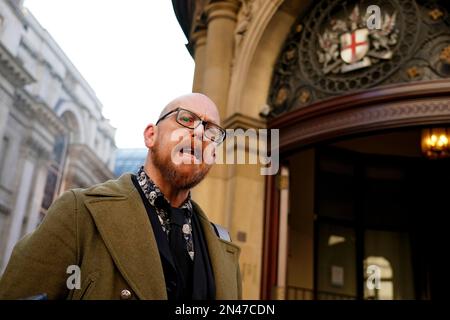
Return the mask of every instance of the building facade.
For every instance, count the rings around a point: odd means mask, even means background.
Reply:
[[[446,1],[397,0],[393,1],[212,0],[208,1],[184,1],[172,0],[178,20],[188,39],[188,48],[196,62],[193,91],[209,95],[217,103],[225,128],[263,128],[279,130],[280,169],[276,175],[261,175],[258,165],[217,165],[194,192],[194,197],[203,207],[212,220],[229,228],[233,239],[242,249],[240,260],[245,298],[318,299],[434,299],[444,297],[448,283],[445,267],[440,263],[444,245],[447,182],[450,177],[449,149],[450,97],[450,10]],[[246,148],[247,156],[256,151]]]
[[[0,0],[0,270],[4,269],[15,244],[23,235],[33,230],[40,222],[53,200],[65,190],[77,187],[84,187],[113,178],[115,146],[114,138],[115,130],[102,115],[102,105],[89,85],[53,39],[31,14],[22,5],[22,1]]]

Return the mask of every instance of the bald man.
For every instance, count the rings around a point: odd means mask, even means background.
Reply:
[[[220,118],[216,105],[203,94],[189,94],[175,99],[164,108],[157,122],[146,127],[144,133],[144,141],[149,153],[145,162],[136,174],[123,174],[120,178],[84,189],[75,189],[66,192],[53,203],[40,226],[32,233],[24,237],[15,247],[7,267],[0,281],[0,299],[34,298],[63,299],[156,299],[183,300],[241,299],[241,281],[238,260],[240,251],[218,227],[211,223],[201,209],[190,197],[190,190],[206,176],[214,161],[216,148],[225,138],[225,130],[220,127]]]

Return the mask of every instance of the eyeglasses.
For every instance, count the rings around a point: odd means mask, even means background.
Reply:
[[[187,128],[192,129],[196,129],[201,123],[204,128],[204,136],[215,143],[219,144],[225,139],[226,135],[226,131],[219,126],[211,122],[202,120],[199,116],[192,112],[188,110],[181,108],[177,108],[162,116],[156,123],[157,126],[160,121],[165,119],[171,115],[171,114],[176,113],[176,119],[177,123]]]

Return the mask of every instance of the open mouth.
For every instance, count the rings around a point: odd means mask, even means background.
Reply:
[[[182,147],[179,152],[181,156],[186,155],[187,155],[199,161],[201,160],[201,150],[199,149],[194,148],[186,146],[184,147]]]

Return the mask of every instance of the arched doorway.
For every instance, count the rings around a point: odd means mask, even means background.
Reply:
[[[268,100],[271,110],[268,121],[269,127],[280,130],[280,158],[286,173],[279,178],[267,177],[262,292],[262,298],[284,297],[290,299],[366,299],[381,298],[404,299],[434,299],[445,297],[445,270],[439,262],[444,248],[442,236],[445,232],[442,215],[446,211],[445,200],[446,181],[450,178],[449,159],[429,159],[421,152],[422,130],[427,127],[450,127],[450,82],[445,71],[444,54],[450,43],[447,15],[438,17],[439,13],[447,13],[446,5],[437,2],[431,7],[420,1],[390,1],[388,16],[403,17],[396,31],[398,41],[385,51],[391,51],[390,59],[381,59],[359,68],[352,62],[339,61],[338,51],[335,73],[329,74],[320,55],[319,37],[324,37],[331,17],[352,22],[354,18],[336,6],[337,1],[321,1],[311,7],[309,13],[295,22],[276,65]],[[378,267],[381,273],[380,283],[385,283],[384,291],[374,291],[368,287],[370,266]],[[419,32],[410,39],[411,45],[400,49],[414,28],[440,33],[434,37],[428,37]],[[382,257],[389,262],[391,274],[385,265],[367,264],[371,257]],[[364,1],[353,1],[346,9],[355,16],[355,6],[364,7]],[[278,243],[285,240],[287,249],[280,254]],[[287,191],[290,196],[283,198],[282,193]],[[350,71],[345,63],[355,68]],[[418,56],[425,57],[418,63]],[[289,183],[279,183],[287,179]]]

